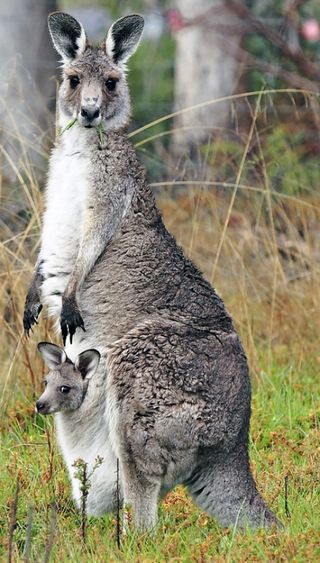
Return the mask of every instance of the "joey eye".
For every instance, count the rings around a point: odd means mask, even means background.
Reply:
[[[44,380],[43,382],[43,386],[46,387],[47,385],[47,380]]]
[[[80,81],[80,80],[78,76],[70,76],[69,79],[70,87],[73,89],[75,89],[78,85]]]
[[[105,83],[108,90],[110,91],[114,91],[116,86],[117,80],[112,78],[108,78]]]
[[[69,392],[71,388],[67,386],[61,386],[60,389],[60,391],[64,394],[70,393]]]

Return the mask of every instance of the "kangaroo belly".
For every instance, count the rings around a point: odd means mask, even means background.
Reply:
[[[89,158],[79,151],[69,154],[61,149],[56,149],[52,156],[51,161],[47,191],[46,208],[44,215],[40,256],[42,261],[42,273],[44,280],[41,288],[43,303],[48,306],[49,314],[53,316],[59,316],[61,305],[61,297],[66,287],[71,272],[78,253],[83,227],[83,221],[88,185],[87,179]]]
[[[81,501],[81,475],[74,463],[81,459],[86,465],[86,469],[90,482],[90,486],[87,501],[87,510],[89,515],[100,516],[106,512],[113,510],[116,504],[117,478],[116,458],[111,445],[108,428],[103,416],[95,419],[95,428],[86,425],[83,421],[77,424],[72,418],[58,413],[56,417],[56,423],[58,442],[69,473],[72,487],[73,497],[79,508]],[[96,426],[100,419],[100,425]]]

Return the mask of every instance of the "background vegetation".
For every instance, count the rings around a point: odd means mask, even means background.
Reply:
[[[67,475],[55,442],[53,420],[34,414],[34,404],[41,391],[44,368],[36,352],[37,341],[47,339],[57,341],[49,322],[43,316],[30,341],[24,339],[21,322],[25,293],[39,245],[42,205],[41,185],[29,155],[29,141],[21,136],[18,123],[13,123],[11,133],[17,138],[20,149],[20,167],[2,150],[2,159],[15,173],[15,180],[0,177],[1,195],[0,252],[1,272],[0,301],[2,313],[0,339],[0,423],[1,439],[0,462],[0,558],[16,561],[201,561],[318,561],[320,557],[319,541],[319,393],[320,389],[319,312],[320,211],[319,196],[319,102],[317,93],[299,92],[281,81],[276,83],[277,91],[269,91],[270,85],[261,74],[259,82],[248,70],[245,92],[253,90],[252,95],[232,98],[232,117],[229,125],[197,148],[196,158],[176,158],[170,144],[173,121],[169,118],[152,125],[151,120],[169,112],[173,89],[173,38],[165,34],[160,48],[143,45],[132,62],[131,80],[135,98],[134,125],[130,134],[140,156],[146,164],[167,226],[223,297],[239,331],[247,353],[253,381],[251,460],[258,484],[269,504],[284,524],[284,530],[237,533],[232,529],[222,530],[215,521],[196,509],[181,487],[171,493],[160,506],[160,525],[153,536],[122,536],[120,550],[116,545],[115,516],[89,520],[87,542],[83,543],[80,530],[80,517],[72,503]],[[148,108],[147,97],[141,104],[141,96],[151,96],[154,106],[143,114],[143,105]],[[150,65],[154,64],[154,81],[149,81]],[[148,127],[136,134],[137,127],[147,123]],[[219,104],[212,102],[212,111],[219,111]]]

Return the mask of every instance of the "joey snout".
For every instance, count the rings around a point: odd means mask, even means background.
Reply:
[[[49,403],[51,402],[45,399],[44,394],[43,394],[36,403],[35,408],[35,412],[45,415],[52,413],[55,410],[52,410],[52,405]]]

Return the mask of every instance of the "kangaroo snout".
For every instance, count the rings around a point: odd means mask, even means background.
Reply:
[[[48,414],[48,404],[40,399],[36,402],[36,409],[35,407],[36,412],[43,414]]]
[[[82,106],[81,109],[79,118],[80,124],[86,127],[97,126],[101,122],[100,107],[88,105],[86,106]]]

